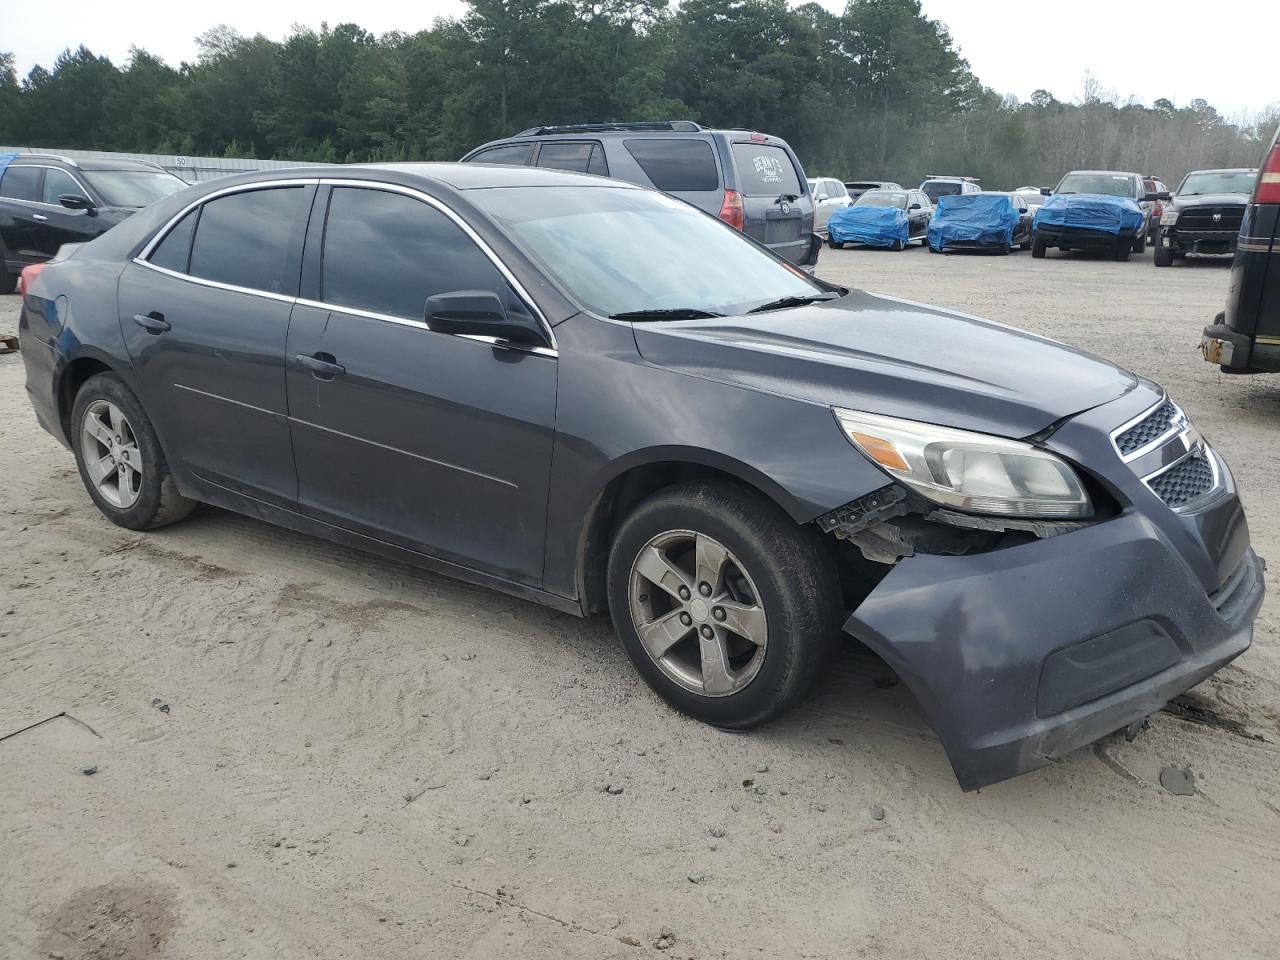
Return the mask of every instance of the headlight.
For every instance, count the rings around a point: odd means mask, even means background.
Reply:
[[[1076,473],[1063,461],[1052,454],[1022,442],[913,421],[836,408],[834,414],[849,440],[890,476],[934,502],[965,511],[1006,516],[1065,519],[1091,516],[1093,504]]]
[[[1164,207],[1160,221],[1162,225],[1171,225],[1176,223],[1179,213],[1178,209],[1169,204]]]

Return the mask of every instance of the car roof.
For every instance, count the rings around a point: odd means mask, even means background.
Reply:
[[[33,153],[20,154],[11,161],[10,166],[40,166],[59,165],[72,169],[93,171],[104,170],[166,171],[157,163],[139,160],[94,158],[73,159],[59,155]]]
[[[1211,168],[1188,171],[1187,176],[1203,173],[1245,173],[1256,174],[1259,168],[1253,167],[1238,167],[1236,168]]]
[[[1150,179],[1139,174],[1134,171],[1110,170],[1080,169],[1068,171],[1064,176],[1076,174],[1092,174],[1122,176],[1136,176],[1145,179]]]
[[[423,162],[419,163],[394,163],[345,165],[341,170],[383,171],[405,177],[417,178],[444,184],[458,190],[504,187],[559,186],[609,187],[623,189],[644,189],[633,184],[592,175],[535,167],[477,163],[446,163]],[[334,167],[322,168],[318,176],[331,178],[337,175]]]

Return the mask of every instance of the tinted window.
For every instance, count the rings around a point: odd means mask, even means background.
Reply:
[[[426,298],[436,294],[461,290],[485,290],[494,292],[517,307],[503,276],[486,256],[455,223],[439,211],[412,197],[383,191],[353,188],[334,188],[329,207],[323,251],[322,298],[325,302],[392,316],[423,321]]]
[[[4,172],[0,182],[0,197],[23,200],[36,201],[40,199],[39,186],[42,169],[38,167],[20,166],[9,166]]]
[[[537,161],[537,166],[574,172],[604,175],[606,171],[602,147],[595,142],[571,142],[569,143],[546,143],[541,146]]]
[[[59,197],[66,194],[85,197],[85,191],[75,180],[71,175],[60,169],[48,169],[45,174],[42,196],[43,202],[56,205],[59,203]]]
[[[783,193],[800,194],[799,183],[795,168],[787,152],[780,147],[753,143],[734,143],[731,147],[741,191],[747,196],[761,196],[776,197]]]
[[[956,181],[930,181],[922,187],[923,192],[935,203],[943,196],[957,195],[963,193],[961,183]]]
[[[183,273],[188,272],[192,236],[199,211],[192,211],[183,218],[166,236],[149,258],[149,262],[157,266]]]
[[[832,196],[840,198],[846,198],[848,194],[843,184],[837,181],[828,181]]]
[[[1125,197],[1133,197],[1137,194],[1133,177],[1123,174],[1095,173],[1071,173],[1064,177],[1055,192],[1061,194],[1086,194]]]
[[[208,202],[202,208],[191,253],[190,272],[193,276],[253,289],[279,293],[295,293],[297,278],[284,276],[292,248],[291,240],[302,219],[305,192],[302,186],[259,190],[225,196]]]
[[[533,147],[529,144],[514,144],[495,147],[484,151],[471,158],[468,162],[509,165],[528,165]]]
[[[176,176],[160,170],[99,170],[84,172],[85,179],[101,194],[106,205],[112,206],[140,208],[185,188],[187,184]]]
[[[624,141],[625,148],[657,189],[671,192],[716,190],[719,186],[719,177],[712,149],[708,141],[697,139],[629,139]]]

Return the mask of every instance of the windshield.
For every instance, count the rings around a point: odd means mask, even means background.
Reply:
[[[862,194],[854,205],[863,206],[895,207],[906,210],[907,202],[907,197],[905,193],[894,193],[882,191],[873,191]]]
[[[931,181],[924,184],[922,189],[935,204],[940,197],[961,194],[963,185],[957,181]]]
[[[1122,174],[1112,174],[1100,173],[1096,174],[1072,173],[1064,177],[1054,193],[1061,194],[1088,194],[1132,198],[1133,194],[1130,176]]]
[[[1251,194],[1256,176],[1256,171],[1208,171],[1188,174],[1178,192],[1178,196],[1189,196],[1226,193]]]
[[[101,196],[107,206],[140,208],[185,188],[187,184],[176,176],[160,170],[84,170],[83,175]]]
[[[731,227],[685,203],[656,192],[632,189],[565,187],[480,188],[468,191],[468,197],[513,235],[514,239],[584,306],[602,316],[649,310],[696,310],[719,314],[741,314],[764,303],[785,298],[822,296],[823,289],[751,242]]]

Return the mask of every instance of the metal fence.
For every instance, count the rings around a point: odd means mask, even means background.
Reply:
[[[73,159],[126,159],[150,161],[190,183],[202,182],[249,171],[306,166],[329,166],[334,165],[304,161],[288,161],[185,156],[179,155],[154,155],[22,146],[0,146],[0,153],[29,154],[33,153],[63,156]]]

